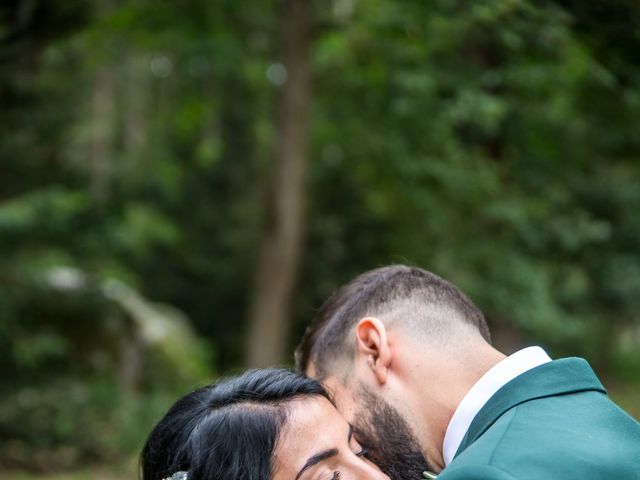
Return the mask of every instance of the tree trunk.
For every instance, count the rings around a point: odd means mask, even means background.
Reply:
[[[146,142],[147,125],[148,113],[145,108],[148,101],[147,91],[150,89],[147,83],[148,75],[148,57],[138,55],[134,50],[129,56],[128,62],[125,66],[126,86],[124,93],[126,97],[126,101],[123,107],[123,121],[124,125],[123,138],[123,145],[130,163],[139,161]]]
[[[91,103],[91,109],[92,125],[88,149],[90,166],[91,191],[95,200],[100,204],[106,200],[108,194],[111,172],[112,140],[112,124],[114,112],[114,88],[113,73],[106,67],[102,67],[95,75],[92,88]]]
[[[305,0],[286,0],[283,21],[283,53],[287,79],[282,88],[279,109],[279,121],[275,156],[266,207],[267,211],[267,223],[257,267],[253,299],[249,317],[249,326],[247,362],[250,367],[262,367],[282,362],[287,344],[287,337],[289,322],[290,300],[294,284],[301,247],[303,224],[304,178],[307,150],[308,128],[308,108],[311,87],[309,67],[311,1]]]
[[[91,127],[88,148],[88,154],[90,178],[91,183],[90,187],[93,198],[99,204],[104,203],[108,195],[112,167],[111,163],[113,151],[113,126],[115,110],[114,106],[115,96],[114,74],[109,64],[101,67],[95,72],[91,92],[90,106],[91,110]],[[101,16],[109,14],[113,8],[113,0],[99,0],[96,5],[97,11]]]

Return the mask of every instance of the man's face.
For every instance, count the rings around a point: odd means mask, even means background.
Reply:
[[[421,479],[424,471],[431,470],[418,442],[409,425],[399,412],[392,406],[363,385],[356,381],[354,388],[348,388],[334,378],[324,383],[332,393],[338,409],[353,426],[356,438],[361,444],[369,449],[367,457],[375,463],[393,480]]]

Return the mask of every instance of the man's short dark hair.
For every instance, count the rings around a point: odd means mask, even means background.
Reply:
[[[402,265],[391,265],[366,272],[360,275],[334,293],[321,307],[313,321],[308,327],[295,353],[296,368],[304,373],[312,362],[315,370],[315,377],[322,379],[329,373],[327,369],[337,359],[344,358],[354,351],[348,334],[359,320],[367,316],[380,316],[384,314],[392,318],[395,310],[403,310],[403,321],[411,321],[420,334],[434,334],[438,332],[424,332],[425,328],[446,329],[455,321],[475,327],[486,341],[490,342],[490,333],[482,312],[455,286],[438,276],[420,268]]]

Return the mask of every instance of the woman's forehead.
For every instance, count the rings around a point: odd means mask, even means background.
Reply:
[[[288,406],[289,413],[278,439],[274,454],[276,471],[283,475],[274,475],[274,478],[293,480],[298,471],[303,467],[308,458],[325,450],[336,448],[347,441],[349,425],[330,402],[324,397],[313,396],[296,399]]]
[[[316,446],[322,439],[333,440],[338,432],[342,433],[348,428],[348,424],[332,403],[324,397],[313,396],[296,399],[289,406],[287,418],[280,434],[281,439],[288,438],[300,447],[306,447],[305,441],[310,439]]]

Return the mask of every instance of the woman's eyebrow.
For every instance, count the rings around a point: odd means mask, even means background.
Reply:
[[[338,454],[338,449],[334,448],[316,454],[309,458],[305,464],[295,477],[295,480],[298,480],[302,473],[311,467],[329,458]]]
[[[308,469],[317,464],[329,458],[338,454],[338,449],[334,448],[316,454],[309,458],[305,464],[298,473],[295,478],[295,480],[298,480],[302,474]],[[348,438],[349,444],[353,435],[353,426],[349,423]]]

